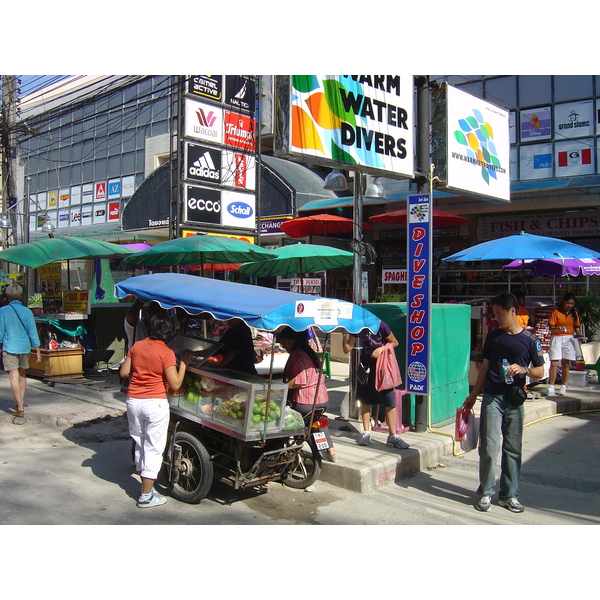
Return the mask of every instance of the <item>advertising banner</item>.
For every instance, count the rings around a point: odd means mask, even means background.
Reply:
[[[594,138],[586,138],[586,139],[557,142],[555,145],[555,162],[556,166],[555,173],[556,177],[567,176],[589,174],[595,173],[594,156]]]
[[[552,139],[552,125],[551,106],[522,110],[520,114],[520,131],[521,141],[530,141]]]
[[[217,144],[223,144],[223,109],[217,107],[213,105],[203,103],[187,98],[185,99],[185,125],[184,136],[192,138],[207,141]]]
[[[225,111],[224,128],[224,143],[228,146],[234,147],[249,152],[254,152],[256,147],[255,144],[255,120],[248,116],[233,112]]]
[[[444,188],[495,201],[510,202],[510,166],[509,111],[443,83],[434,90],[434,100],[432,157],[435,165],[435,173],[445,183]]]
[[[222,75],[191,75],[187,81],[187,93],[196,97],[218,101],[222,100],[223,94]]]
[[[523,180],[549,178],[553,176],[553,143],[543,144],[521,145],[519,149],[520,154],[519,163],[519,178]]]
[[[431,273],[431,205],[429,195],[408,196],[408,215],[407,250],[408,272],[407,297],[407,337],[406,392],[429,395],[430,331]]]
[[[221,224],[223,225],[255,230],[256,226],[255,196],[252,194],[236,192],[228,190],[222,190],[221,195]]]
[[[217,184],[221,182],[221,150],[202,145],[191,143],[186,143],[185,158],[185,177],[191,180],[200,181],[208,183]]]
[[[281,110],[282,119],[276,120],[275,145],[277,155],[315,164],[352,167],[357,165],[363,173],[410,177],[414,176],[413,75],[294,75],[276,77],[276,94]]]
[[[256,162],[255,155],[229,150],[223,150],[222,157],[221,184],[225,186],[254,191],[256,187]]]
[[[221,192],[217,189],[212,189],[190,185],[185,185],[184,221],[188,222],[217,224],[221,224]]]
[[[254,113],[256,100],[255,95],[255,80],[251,76],[245,75],[226,75],[226,85],[225,104],[229,105],[235,109],[240,111]]]
[[[592,99],[583,101],[554,105],[554,131],[556,135],[555,139],[571,138],[594,135],[594,103]]]

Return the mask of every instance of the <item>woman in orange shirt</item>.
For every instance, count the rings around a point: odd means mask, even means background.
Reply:
[[[561,304],[553,310],[549,319],[549,325],[552,336],[550,342],[549,354],[550,362],[548,395],[556,395],[555,384],[558,364],[561,363],[561,387],[558,392],[559,395],[565,395],[568,387],[569,369],[569,361],[576,360],[576,356],[573,335],[579,335],[580,320],[577,312],[574,307],[575,303],[575,295],[567,292],[563,297]]]
[[[130,377],[126,403],[130,435],[135,443],[134,459],[136,464],[136,469],[141,479],[141,494],[137,503],[139,509],[163,505],[168,499],[154,490],[154,483],[162,465],[162,456],[166,445],[167,433],[170,412],[167,397],[165,383],[175,390],[180,389],[183,383],[187,365],[193,358],[193,353],[189,351],[183,352],[178,367],[175,354],[164,342],[172,336],[174,328],[172,319],[165,311],[152,316],[148,324],[148,337],[135,343],[129,351],[120,369],[120,377]]]

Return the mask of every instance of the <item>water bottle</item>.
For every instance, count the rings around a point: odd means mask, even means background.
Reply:
[[[502,365],[504,376],[505,383],[511,385],[514,381],[514,380],[513,376],[508,373],[508,371],[509,363],[507,359],[503,359]]]

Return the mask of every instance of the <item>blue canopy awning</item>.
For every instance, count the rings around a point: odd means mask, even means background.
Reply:
[[[300,294],[254,285],[235,283],[178,273],[143,275],[127,279],[115,285],[115,295],[120,299],[132,294],[143,301],[156,301],[165,309],[180,307],[192,314],[208,313],[218,320],[241,318],[251,327],[272,332],[285,324],[298,332],[313,326],[327,332],[343,329],[352,334],[358,334],[363,328],[377,333],[380,323],[379,318],[360,306],[344,301]]]

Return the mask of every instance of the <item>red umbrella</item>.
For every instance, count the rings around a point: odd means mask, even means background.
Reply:
[[[328,214],[320,214],[318,215],[301,217],[288,220],[280,225],[280,229],[290,237],[295,238],[305,237],[311,235],[324,235],[326,239],[328,234],[337,233],[351,233],[353,230],[353,220],[351,219]],[[371,229],[370,225],[363,223],[363,229]]]
[[[463,224],[467,224],[471,221],[465,217],[436,209],[433,209],[433,226],[444,227]],[[407,210],[405,209],[395,211],[371,216],[370,220],[374,222],[392,224],[407,224]]]
[[[200,270],[217,272],[215,271],[236,271],[242,263],[216,263],[214,264],[210,264],[190,266],[188,268],[189,271],[200,271]]]

